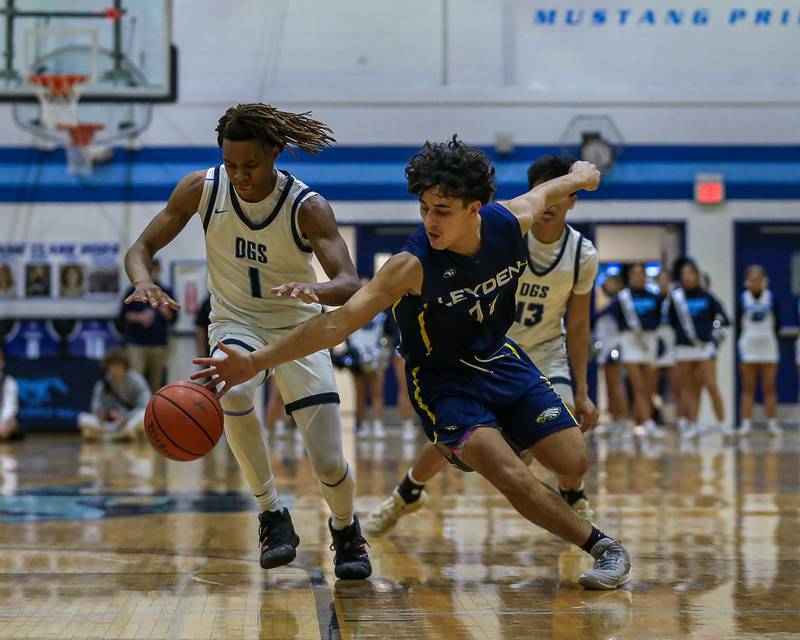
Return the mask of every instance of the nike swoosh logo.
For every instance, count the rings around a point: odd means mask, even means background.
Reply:
[[[221,213],[229,211],[228,209],[221,210],[219,209],[215,209],[215,213]]]

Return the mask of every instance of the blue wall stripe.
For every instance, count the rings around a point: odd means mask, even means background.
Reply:
[[[800,162],[800,145],[713,145],[699,146],[677,145],[637,145],[624,147],[618,160],[625,162],[671,162],[694,161],[729,162]],[[405,146],[336,146],[326,150],[317,156],[301,153],[296,160],[288,151],[281,156],[282,163],[312,164],[338,162],[406,162],[420,147]],[[213,166],[220,162],[220,150],[213,146],[184,146],[178,147],[154,146],[131,152],[121,148],[114,148],[111,163],[133,162],[138,163],[188,163],[194,166]],[[0,147],[0,163],[53,163],[60,164],[65,162],[64,150],[42,151],[27,147]],[[493,160],[527,162],[539,156],[551,153],[561,153],[561,147],[551,145],[517,146],[512,154],[496,154],[491,147],[481,147]]]
[[[692,200],[695,174],[702,172],[724,174],[728,199],[800,199],[800,147],[733,146],[719,147],[639,146],[627,148],[614,170],[606,176],[600,191],[581,195],[584,199]],[[19,148],[0,148],[0,202],[87,202],[166,201],[176,184],[186,173],[217,165],[220,151],[213,147],[150,147],[135,153],[117,149],[111,162],[97,165],[92,176],[78,177],[67,174],[62,151],[51,153]],[[403,170],[407,159],[417,149],[410,147],[334,147],[315,158],[304,154],[298,159],[284,153],[279,167],[298,175],[316,191],[331,200],[408,200]],[[529,161],[542,153],[555,151],[554,147],[520,147],[513,154],[495,158],[499,197],[511,197],[526,190],[525,175]]]
[[[11,203],[34,202],[50,203],[63,202],[154,202],[153,214],[168,198],[173,188],[148,185],[118,186],[107,186],[101,190],[85,188],[79,186],[54,188],[45,184],[32,186],[0,187],[0,202]],[[693,186],[683,184],[633,185],[609,185],[603,187],[599,192],[581,194],[582,200],[693,200]],[[404,187],[389,185],[356,186],[346,185],[332,185],[320,190],[328,200],[369,201],[401,201],[409,198]],[[777,199],[800,200],[800,184],[762,185],[756,184],[730,185],[726,187],[728,200],[772,200]],[[499,199],[518,195],[519,191],[503,188],[498,193]]]

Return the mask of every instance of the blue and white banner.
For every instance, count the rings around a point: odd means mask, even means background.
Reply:
[[[98,312],[97,303],[117,303],[120,292],[120,244],[115,242],[20,242],[16,243],[0,243],[0,317],[46,317],[51,316],[72,317],[106,315]]]
[[[622,88],[707,90],[717,88],[761,89],[800,87],[800,70],[796,63],[800,54],[800,3],[762,0],[756,3],[733,0],[660,0],[656,2],[613,0],[565,0],[553,1],[509,0],[517,64],[515,84],[536,88],[613,89]]]

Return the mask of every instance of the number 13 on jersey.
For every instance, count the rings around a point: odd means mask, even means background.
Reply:
[[[516,305],[515,322],[520,323],[527,327],[531,327],[541,322],[543,316],[544,304],[530,302],[526,304],[524,301],[518,301]]]

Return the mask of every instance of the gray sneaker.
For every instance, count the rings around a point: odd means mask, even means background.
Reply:
[[[621,543],[608,538],[604,538],[596,543],[590,553],[595,559],[594,567],[591,571],[583,572],[578,581],[580,585],[587,589],[606,590],[616,589],[630,581],[632,569],[630,555]]]
[[[372,536],[377,537],[382,536],[392,530],[400,518],[415,512],[423,507],[427,500],[427,494],[423,489],[418,499],[411,503],[406,503],[395,489],[389,497],[370,512],[363,526],[364,530]]]

